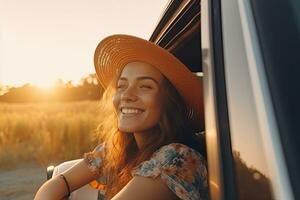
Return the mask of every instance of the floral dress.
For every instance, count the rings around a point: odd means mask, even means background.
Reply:
[[[203,156],[195,150],[183,144],[177,143],[172,143],[161,147],[161,148],[154,152],[150,159],[143,162],[136,167],[131,172],[131,176],[142,176],[157,179],[157,178],[161,179],[178,198],[184,200],[204,200],[208,199],[207,171],[206,166],[206,162]],[[85,160],[92,172],[101,175],[99,171],[102,163],[104,144],[101,144],[96,147],[94,151],[84,155]],[[99,195],[98,199],[105,199],[105,191],[99,186]],[[100,176],[99,181],[103,183],[105,178]]]

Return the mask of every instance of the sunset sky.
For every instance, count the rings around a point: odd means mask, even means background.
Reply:
[[[6,85],[19,86],[27,83],[31,83],[43,87],[48,87],[54,84],[57,79],[61,79],[65,81],[72,80],[76,83],[83,77],[90,73],[94,73],[93,60],[93,56],[94,50],[100,40],[109,35],[118,33],[129,34],[148,39],[153,31],[169,1],[165,0],[74,0],[0,0],[0,85]]]
[[[94,72],[93,59],[94,50],[101,39],[109,35],[114,34],[129,34],[148,39],[156,26],[165,9],[168,4],[169,0],[0,0],[0,87],[4,85],[15,86],[17,87],[29,83],[45,88],[49,88],[54,85],[57,80],[61,79],[65,82],[71,80],[76,84],[82,78]],[[238,138],[233,138],[233,141],[245,141],[245,145],[238,147],[242,155],[250,166],[255,166],[262,171],[267,174],[266,166],[261,160],[256,158],[257,154],[251,153],[255,150],[262,151],[259,147],[254,146],[256,138],[261,137],[260,135],[254,135],[257,127],[248,127],[249,124],[237,124],[236,127],[242,126],[247,128],[243,134],[234,134]],[[236,129],[231,125],[232,133]],[[235,109],[241,107],[234,105]],[[209,40],[205,40],[208,45]],[[248,153],[249,148],[252,152]]]

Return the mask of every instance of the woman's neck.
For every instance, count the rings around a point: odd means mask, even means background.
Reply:
[[[135,140],[139,150],[144,148],[147,143],[147,139],[148,139],[151,133],[149,132],[141,132],[137,133],[133,133]]]
[[[151,138],[155,137],[156,134],[159,134],[159,129],[156,125],[156,127],[146,130],[147,131],[137,132],[133,133],[134,137],[135,140],[139,150],[143,149],[149,142],[151,139]]]

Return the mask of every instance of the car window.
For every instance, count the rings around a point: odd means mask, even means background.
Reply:
[[[281,142],[288,169],[289,175],[296,200],[300,198],[300,179],[299,181],[300,173],[299,169],[300,163],[300,158],[298,154],[300,151],[299,121],[300,105],[299,107],[300,98],[299,94],[300,88],[299,76],[300,72],[299,68],[300,60],[299,51],[300,53],[300,2],[296,0],[278,1],[264,1],[252,0],[251,3],[255,20],[263,57],[265,67],[266,75],[268,81],[276,119],[278,125]]]

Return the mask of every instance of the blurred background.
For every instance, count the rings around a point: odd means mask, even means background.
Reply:
[[[148,39],[156,26],[168,2],[164,0],[135,0],[117,1],[91,0],[87,1],[79,0],[0,0],[0,186],[0,200],[18,199],[23,200],[32,199],[37,189],[46,179],[46,166],[55,165],[67,160],[81,158],[84,152],[90,151],[95,147],[97,140],[95,133],[97,125],[103,116],[97,112],[98,103],[103,91],[94,73],[93,58],[94,51],[99,41],[108,35],[120,33],[129,34]]]

